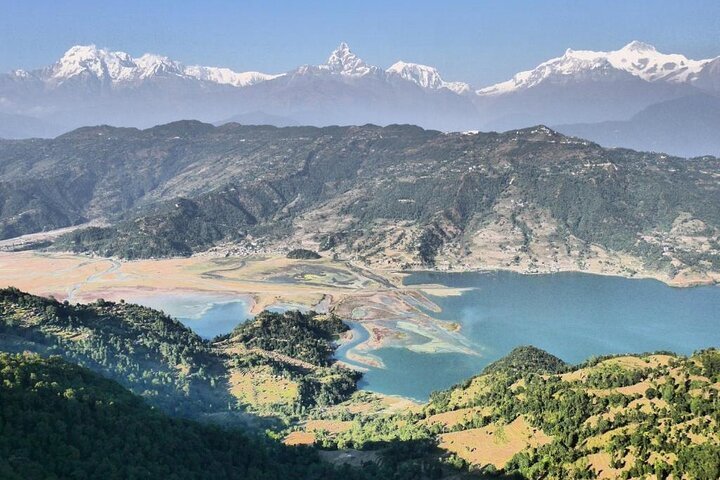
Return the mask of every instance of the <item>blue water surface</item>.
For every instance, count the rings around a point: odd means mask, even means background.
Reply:
[[[370,390],[425,400],[433,390],[446,388],[480,372],[487,364],[501,357],[517,346],[530,344],[542,348],[570,363],[578,363],[594,355],[667,350],[687,355],[698,349],[720,345],[720,287],[672,288],[658,281],[572,273],[561,273],[545,275],[523,275],[510,272],[470,273],[446,273],[424,272],[411,274],[405,281],[406,285],[434,284],[471,289],[458,296],[430,297],[443,310],[435,317],[460,322],[463,335],[471,341],[479,355],[451,353],[419,353],[403,348],[384,348],[371,353],[383,359],[386,369],[372,368],[365,374],[363,386]]]

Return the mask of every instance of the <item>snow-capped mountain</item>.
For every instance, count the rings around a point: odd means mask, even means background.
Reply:
[[[278,76],[257,72],[236,72],[227,68],[199,66],[185,66],[164,56],[148,53],[134,59],[127,53],[99,48],[93,45],[71,47],[54,65],[36,72],[30,73],[18,69],[13,74],[17,77],[31,75],[52,85],[57,86],[74,79],[95,80],[117,86],[131,84],[159,77],[173,77],[211,82],[218,84],[242,87],[279,77]]]
[[[241,72],[236,72],[227,68],[197,66],[189,66],[184,68],[184,74],[199,80],[211,82],[223,85],[230,85],[236,87],[244,87],[256,84],[265,81],[275,79],[285,74],[278,74],[276,75],[263,73],[255,71]]]
[[[647,82],[685,83],[694,81],[702,70],[713,59],[693,60],[679,54],[662,54],[652,46],[635,40],[618,50],[609,52],[568,49],[562,57],[557,57],[542,63],[532,70],[520,72],[510,80],[476,90],[479,95],[499,95],[537,86],[545,82],[559,84],[588,79],[600,80],[615,79],[624,72]]]
[[[381,70],[377,67],[369,65],[351,51],[347,43],[342,42],[330,55],[326,63],[317,68],[334,74],[338,74],[353,77],[360,77],[368,75],[375,75]]]
[[[429,89],[447,89],[458,94],[464,94],[470,92],[471,88],[469,84],[462,82],[448,82],[443,79],[436,68],[416,63],[409,63],[402,61],[398,61],[387,69],[385,73],[390,76],[396,76],[404,80],[410,81],[421,87]]]
[[[318,65],[304,65],[290,72],[286,76],[247,88],[239,90],[238,97],[244,109],[229,119],[256,118],[280,118],[282,123],[322,125],[336,124],[393,123],[413,123],[436,129],[456,129],[475,119],[476,111],[471,102],[457,94],[458,86],[442,80],[436,70],[429,67],[417,66],[434,72],[437,81],[429,82],[420,74],[401,76],[392,69],[384,70],[363,60],[343,41],[329,56],[325,63]]]
[[[540,63],[536,68],[514,75],[510,80],[476,90],[466,83],[446,81],[435,67],[400,60],[386,69],[364,61],[344,42],[332,51],[325,62],[315,65],[307,64],[284,73],[238,72],[228,68],[188,65],[158,54],[133,55],[90,45],[72,47],[54,64],[34,71],[16,70],[0,76],[0,136],[45,135],[83,125],[104,124],[145,127],[180,119],[194,119],[217,122],[223,119],[304,125],[411,123],[440,130],[497,130],[514,129],[540,123],[550,125],[625,121],[655,104],[664,103],[664,118],[673,118],[667,111],[685,103],[672,100],[703,94],[720,98],[720,58],[695,60],[679,54],[664,54],[647,44],[634,41],[615,51],[568,50],[561,56]]]

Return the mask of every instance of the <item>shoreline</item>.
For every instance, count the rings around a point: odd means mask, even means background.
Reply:
[[[696,273],[704,278],[690,277],[682,272],[672,278],[658,272],[649,271],[639,272],[629,275],[621,271],[608,271],[594,268],[584,269],[577,268],[533,269],[501,265],[465,266],[457,267],[413,268],[402,270],[391,268],[380,268],[350,259],[342,259],[334,260],[322,256],[320,260],[330,261],[340,264],[345,263],[354,267],[359,267],[372,275],[377,275],[397,288],[408,287],[402,283],[404,278],[416,273],[478,273],[511,272],[523,275],[550,275],[560,273],[575,273],[616,277],[631,279],[649,279],[658,281],[670,287],[677,288],[690,288],[698,286],[707,286],[720,285],[720,272],[706,272]],[[189,256],[179,256],[129,260],[116,257],[106,257],[92,254],[78,253],[67,251],[52,251],[28,250],[18,252],[0,251],[0,254],[34,254],[39,256],[58,257],[73,257],[99,261],[103,260],[125,264],[135,264],[147,262],[177,261],[195,259],[251,259],[258,258],[281,259],[287,258],[280,253],[263,253],[233,256],[217,255],[207,251],[195,253]],[[455,288],[439,285],[439,287],[447,290]],[[449,295],[457,295],[462,293],[452,293]]]
[[[644,274],[638,273],[634,275],[628,275],[621,272],[611,272],[586,269],[568,269],[548,270],[542,271],[499,266],[495,267],[473,267],[451,268],[440,268],[430,269],[424,268],[404,270],[374,269],[376,273],[390,274],[401,279],[405,278],[414,274],[425,273],[436,273],[449,274],[472,273],[488,274],[500,272],[508,272],[522,275],[535,276],[571,273],[623,278],[630,280],[654,280],[672,288],[689,288],[707,286],[720,286],[720,272],[716,273],[717,278],[712,278],[677,281],[670,280],[665,277],[648,273]],[[422,287],[427,286],[429,290],[438,287],[443,288],[442,284],[421,284],[407,285],[400,283],[404,287]],[[471,288],[443,287],[452,290],[466,290]]]

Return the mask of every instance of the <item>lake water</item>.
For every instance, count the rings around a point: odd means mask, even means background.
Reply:
[[[516,346],[532,344],[572,363],[580,362],[593,355],[668,350],[687,355],[700,348],[720,345],[720,287],[671,288],[655,280],[632,280],[615,277],[570,273],[546,275],[522,275],[509,272],[487,273],[415,273],[405,279],[405,285],[436,284],[471,289],[458,296],[430,297],[443,311],[427,313],[435,318],[460,322],[462,334],[471,342],[477,355],[454,353],[418,353],[402,347],[385,348],[370,352],[382,360],[387,368],[369,368],[359,386],[378,392],[426,400],[432,391],[449,387],[479,373],[487,364],[503,356]],[[224,295],[179,293],[129,299],[133,302],[160,309],[177,318],[205,339],[231,331],[238,324],[251,317],[248,298]],[[346,356],[348,350],[368,338],[368,333],[358,322],[349,322],[355,333],[353,340],[337,349],[336,357],[354,365]],[[274,305],[273,310],[281,311],[298,306]]]
[[[130,298],[129,301],[160,310],[171,316],[176,318],[203,338],[210,339],[218,335],[229,333],[234,327],[252,317],[250,310],[250,302],[244,298],[238,298],[234,296],[197,293],[179,293]]]
[[[489,363],[503,356],[516,346],[532,344],[572,363],[580,362],[593,355],[668,350],[687,355],[698,349],[720,345],[720,287],[671,288],[655,280],[638,280],[574,273],[561,273],[549,275],[522,275],[509,272],[444,274],[427,272],[413,274],[405,279],[405,285],[434,284],[473,289],[459,296],[443,297],[429,297],[443,309],[441,313],[431,313],[437,318],[460,322],[464,336],[470,340],[479,355],[448,353],[419,353],[403,348],[385,348],[371,352],[383,360],[386,369],[372,368],[364,375],[363,387],[375,391],[425,400],[432,391],[449,387],[478,373]]]

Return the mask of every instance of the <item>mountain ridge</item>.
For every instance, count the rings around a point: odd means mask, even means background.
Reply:
[[[270,74],[254,71],[238,72],[226,67],[212,67],[196,65],[186,65],[162,55],[147,53],[135,58],[123,51],[113,51],[92,44],[71,46],[56,63],[48,67],[29,71],[21,69],[11,71],[7,74],[19,80],[30,78],[40,79],[46,77],[58,83],[82,74],[91,74],[100,79],[107,77],[117,83],[137,81],[159,75],[184,75],[188,77],[241,88],[280,77],[289,73]],[[710,68],[719,60],[720,56],[708,59],[694,60],[679,54],[665,54],[658,52],[654,46],[635,40],[617,50],[609,51],[575,50],[568,48],[563,55],[543,62],[534,69],[517,73],[511,80],[475,89],[476,95],[493,95],[507,93],[519,88],[530,88],[554,74],[571,75],[586,70],[601,70],[606,66],[623,71],[649,82],[663,81],[676,83],[695,82],[706,67]],[[382,74],[396,75],[426,88],[434,89],[447,88],[458,93],[464,93],[471,89],[469,84],[462,82],[445,82],[435,67],[410,62],[398,61],[384,70],[380,67],[368,64],[354,53],[346,42],[342,42],[331,54],[326,62],[314,67],[331,73],[357,77]],[[307,69],[311,65],[305,65],[289,72]]]
[[[188,255],[226,244],[262,244],[262,248],[282,251],[304,248],[358,261],[379,268],[511,268],[529,272],[585,269],[594,264],[598,270],[633,276],[637,272],[667,280],[679,275],[713,275],[720,267],[720,199],[713,172],[720,170],[717,157],[701,157],[690,160],[665,155],[604,148],[591,142],[561,134],[543,126],[498,133],[445,133],[407,125],[331,127],[256,127],[227,124],[219,127],[187,120],[148,129],[87,127],[48,141],[0,141],[0,230],[4,238],[96,220],[109,225],[74,231],[58,239],[56,248],[130,258]],[[62,193],[70,189],[75,193],[71,199]]]
[[[29,72],[20,69],[0,76],[0,114],[0,137],[50,136],[56,131],[31,122],[40,120],[66,130],[86,125],[109,124],[119,126],[149,127],[183,119],[193,119],[213,123],[232,118],[244,118],[283,125],[290,123],[319,126],[342,124],[415,124],[426,128],[449,131],[518,129],[535,124],[557,125],[627,120],[649,106],[701,93],[720,97],[720,59],[693,60],[679,54],[664,54],[638,41],[611,52],[568,49],[563,56],[552,59],[495,86],[477,88],[464,82],[446,80],[435,67],[401,60],[384,69],[363,60],[344,41],[320,65],[303,65],[283,73],[239,72],[223,67],[188,66],[161,55],[147,54],[137,57],[92,45],[71,47],[57,64]],[[7,115],[23,116],[25,127],[18,130]],[[719,154],[711,143],[698,145],[707,154]],[[688,157],[689,149],[678,152]]]

